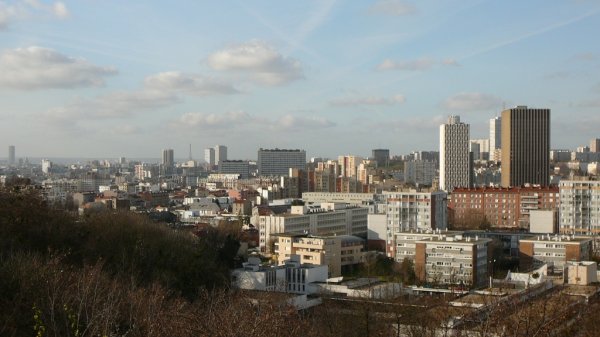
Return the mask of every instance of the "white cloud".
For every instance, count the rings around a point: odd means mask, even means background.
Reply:
[[[312,117],[296,116],[288,114],[279,119],[274,125],[276,129],[284,131],[294,131],[292,130],[300,131],[304,131],[332,127],[336,125],[335,123],[327,119],[320,117]]]
[[[55,16],[59,18],[67,18],[70,14],[66,6],[63,2],[57,1],[59,2],[55,2],[52,6],[52,10]]]
[[[377,70],[396,70],[417,71],[421,71],[429,69],[437,63],[434,60],[429,58],[421,58],[419,59],[403,61],[396,61],[389,59],[385,59],[382,63],[377,66]]]
[[[460,66],[460,65],[456,59],[448,58],[443,60],[442,59],[442,64],[448,66]]]
[[[19,0],[8,3],[4,1],[0,1],[0,30],[7,29],[12,22],[15,21],[24,19],[41,14],[49,14],[59,19],[63,19],[69,16],[69,12],[66,5],[61,1],[57,1],[47,5],[38,0]]]
[[[47,120],[62,123],[71,121],[75,123],[83,119],[93,119],[124,118],[145,111],[161,108],[175,103],[179,100],[173,93],[155,90],[145,89],[143,90],[128,92],[116,92],[91,99],[80,99],[67,105],[49,110],[45,115]]]
[[[405,1],[397,0],[379,0],[369,8],[369,12],[373,14],[378,14],[394,16],[404,16],[413,14],[417,13],[417,9],[415,5],[411,3]]]
[[[33,46],[26,48],[21,48],[5,51],[0,54],[0,87],[15,89],[28,90],[51,88],[69,88],[93,86],[100,86],[104,84],[104,78],[117,73],[116,69],[111,67],[103,67],[94,65],[85,60],[69,57],[47,48]]]
[[[303,72],[300,62],[292,58],[287,58],[282,55],[273,47],[262,41],[254,40],[249,42],[237,45],[215,52],[208,57],[208,62],[209,66],[216,70],[227,71],[235,71],[245,73],[249,75],[250,79],[262,84],[271,85],[279,85],[287,83],[303,78]]]
[[[182,116],[172,124],[176,127],[181,126],[181,127],[196,128],[217,128],[232,127],[241,124],[249,124],[254,122],[255,118],[243,111],[234,111],[221,114],[211,113],[212,114],[194,113],[187,113]]]
[[[185,74],[178,72],[163,72],[148,77],[145,79],[144,84],[147,88],[151,88],[185,93],[198,96],[204,96],[218,94],[234,94],[238,92],[232,85],[215,79],[193,74]]]
[[[464,112],[472,111],[501,109],[504,101],[500,98],[489,94],[474,92],[464,92],[455,95],[448,98],[442,103],[442,107],[448,110],[457,111],[466,111]]]
[[[330,105],[335,106],[378,106],[386,105],[401,104],[406,101],[405,96],[400,94],[398,94],[389,98],[383,97],[372,96],[360,97],[347,97],[334,99],[330,101]]]

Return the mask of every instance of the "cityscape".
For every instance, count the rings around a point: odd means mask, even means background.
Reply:
[[[594,1],[532,2],[496,4],[483,1],[413,2],[401,0],[376,0],[367,2],[311,1],[294,4],[176,1],[172,4],[22,0],[0,1],[0,254],[0,336],[417,336],[600,336],[596,313],[600,306],[600,81],[600,45],[593,43],[600,29],[600,4]]]

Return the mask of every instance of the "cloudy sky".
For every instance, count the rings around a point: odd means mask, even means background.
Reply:
[[[177,158],[186,157],[191,142],[194,158],[201,159],[203,148],[219,144],[228,145],[230,159],[255,159],[257,147],[304,148],[309,157],[345,154],[369,155],[372,148],[389,148],[393,155],[415,150],[432,150],[438,147],[438,126],[452,113],[471,125],[472,138],[487,138],[487,121],[506,107],[521,105],[552,109],[552,148],[574,148],[600,136],[600,0],[565,0],[491,1],[476,0],[412,1],[397,0],[363,1],[307,0],[297,1],[225,1],[80,0],[74,1],[0,0],[0,146],[2,158],[9,143],[17,146],[17,157],[159,157],[162,148],[173,148]]]

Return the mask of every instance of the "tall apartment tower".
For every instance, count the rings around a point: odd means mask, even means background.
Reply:
[[[590,152],[594,152],[595,153],[600,152],[600,140],[599,138],[595,138],[590,141]]]
[[[215,166],[215,149],[213,148],[206,148],[204,151],[204,158],[205,160],[209,166],[211,168]]]
[[[472,157],[469,148],[470,143],[469,136],[469,125],[460,122],[460,116],[450,116],[447,124],[440,125],[440,171],[439,184],[441,190],[450,191],[457,187],[472,187]]]
[[[8,165],[10,166],[14,166],[16,162],[15,159],[15,147],[14,145],[10,145],[8,148]]]
[[[549,158],[550,146],[550,109],[534,109],[523,105],[503,111],[501,125],[502,150],[501,171],[501,187],[521,186],[527,184],[546,186],[550,184],[550,162]]]
[[[215,164],[219,166],[219,162],[227,160],[227,147],[222,145],[217,145],[214,147],[215,159]]]
[[[497,116],[497,117],[490,119],[489,142],[489,154],[490,160],[495,161],[500,161],[501,159],[500,150],[501,152],[501,117]]]

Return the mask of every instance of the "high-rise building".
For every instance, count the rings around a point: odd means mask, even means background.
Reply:
[[[472,157],[469,150],[469,125],[460,122],[460,116],[450,116],[447,124],[440,125],[440,176],[439,181],[441,190],[450,191],[456,187],[471,187],[472,183]]]
[[[219,165],[218,172],[222,174],[239,174],[241,179],[248,179],[250,174],[249,163],[248,161],[236,160],[222,160]]]
[[[489,142],[489,154],[490,160],[496,161],[500,161],[501,141],[501,117],[497,116],[497,117],[490,119]]]
[[[594,152],[595,153],[600,152],[600,140],[599,138],[595,138],[590,141],[590,152]]]
[[[47,159],[42,159],[41,164],[42,168],[42,172],[46,174],[48,174],[51,172],[52,168],[53,165],[51,161]]]
[[[351,155],[345,156],[338,156],[338,163],[341,168],[341,175],[344,177],[353,177],[357,176],[357,169],[358,165],[362,162],[362,158],[357,156]]]
[[[284,176],[288,174],[290,168],[295,168],[305,170],[306,168],[306,151],[297,149],[293,150],[283,149],[265,149],[259,148],[257,162],[259,176]]]
[[[387,167],[389,163],[390,154],[389,149],[373,149],[372,152],[372,159],[376,161],[378,167]]]
[[[523,105],[502,111],[502,136],[501,187],[521,186],[527,184],[545,186],[549,185],[550,179],[550,109],[534,109]]]
[[[215,163],[216,165],[220,165],[220,162],[223,161],[227,160],[227,147],[222,145],[217,145],[214,147]]]
[[[174,150],[172,149],[164,149],[162,152],[161,173],[161,174],[165,175],[173,173],[173,169],[175,164],[174,159]]]
[[[206,148],[204,151],[204,156],[205,160],[209,166],[211,168],[215,166],[215,149],[213,148]]]
[[[10,145],[8,148],[8,165],[11,166],[15,165],[15,147],[14,145]]]

